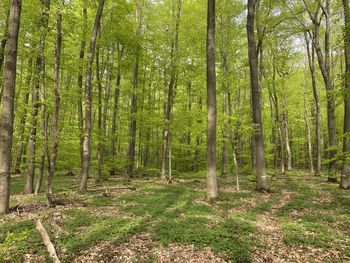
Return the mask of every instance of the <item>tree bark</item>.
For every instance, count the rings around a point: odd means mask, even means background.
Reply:
[[[252,110],[253,108],[252,116],[254,128],[254,134],[256,154],[256,162],[257,184],[257,190],[261,191],[265,191],[268,189],[265,156],[264,142],[262,122],[261,101],[259,86],[258,66],[257,59],[257,50],[256,45],[254,25],[255,17],[255,12],[256,0],[248,0],[247,30],[248,42],[248,53],[250,72],[251,89],[252,97]]]
[[[207,59],[206,57],[207,63],[207,121],[207,201],[211,202],[216,200],[218,196],[217,180],[216,175],[216,121],[217,117],[216,90],[216,79],[215,56],[215,22],[216,18],[215,13],[215,0],[208,0],[207,27],[207,41],[206,45]]]
[[[90,159],[91,155],[90,150],[90,140],[92,124],[91,111],[91,97],[92,75],[92,65],[94,61],[95,51],[96,42],[103,10],[104,4],[104,0],[99,0],[99,4],[97,9],[93,31],[90,43],[89,53],[89,57],[86,75],[85,96],[85,119],[86,117],[85,123],[83,143],[83,153],[81,181],[80,184],[79,191],[81,194],[85,194],[87,190],[87,184],[89,175],[90,167]]]
[[[40,234],[42,238],[43,242],[46,247],[48,252],[54,263],[61,263],[56,253],[55,247],[54,246],[50,239],[48,232],[46,230],[39,219],[36,223],[36,228]]]
[[[340,183],[340,187],[344,189],[350,189],[350,17],[349,0],[343,0],[343,4],[345,20],[345,60],[346,64],[345,81],[345,87],[344,110],[344,130],[343,147],[344,159],[343,166]]]
[[[0,112],[0,215],[5,214],[9,212],[10,182],[11,153],[12,147],[13,128],[14,116],[14,102],[16,79],[17,56],[18,46],[18,38],[20,25],[21,7],[21,0],[12,0],[11,4],[8,29],[7,33],[8,37],[6,45],[6,54],[4,70],[4,89],[2,106]]]

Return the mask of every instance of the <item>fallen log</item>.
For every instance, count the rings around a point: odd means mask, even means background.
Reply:
[[[51,258],[52,258],[54,263],[61,263],[56,253],[55,247],[54,246],[50,239],[50,238],[46,230],[43,226],[39,218],[36,223],[36,228],[41,235],[43,242],[47,249]]]

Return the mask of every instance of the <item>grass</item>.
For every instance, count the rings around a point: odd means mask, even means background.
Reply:
[[[241,192],[234,191],[235,181],[232,177],[219,178],[219,186],[223,190],[216,204],[208,205],[205,201],[205,183],[203,173],[196,174],[183,174],[179,176],[180,181],[170,185],[158,182],[157,178],[137,179],[132,182],[137,191],[122,191],[106,196],[99,192],[90,192],[85,196],[79,196],[72,189],[76,182],[74,177],[58,176],[54,179],[54,191],[59,197],[73,200],[73,205],[52,209],[44,209],[33,211],[43,221],[51,236],[62,262],[71,262],[77,255],[100,241],[106,241],[116,244],[127,242],[135,233],[148,233],[153,241],[166,247],[170,244],[192,244],[199,248],[209,247],[222,258],[235,262],[253,262],[257,250],[268,254],[270,248],[277,244],[263,242],[263,230],[259,224],[261,218],[266,217],[276,224],[283,245],[292,250],[302,246],[309,250],[320,249],[325,251],[334,250],[339,252],[338,262],[345,262],[349,259],[350,233],[350,200],[349,193],[325,182],[325,180],[299,175],[295,176],[291,175],[280,179],[270,179],[270,185],[273,193],[263,194],[254,191],[254,184],[248,176],[241,179]],[[43,262],[49,258],[35,227],[35,222],[25,216],[8,215],[0,220],[0,262],[22,262],[24,253],[36,255]],[[18,195],[23,187],[24,178],[13,178],[11,188],[13,194],[18,194],[11,199],[11,205],[19,204],[21,205],[46,202],[44,195],[26,197]],[[106,182],[101,182],[96,186],[92,179],[89,187],[104,187],[123,186],[121,178],[112,178]],[[62,229],[61,233],[55,233],[52,220],[59,213],[60,219],[56,222]],[[157,262],[156,255],[148,254],[145,262]],[[317,260],[310,255],[309,262]],[[284,197],[288,192],[288,198]]]

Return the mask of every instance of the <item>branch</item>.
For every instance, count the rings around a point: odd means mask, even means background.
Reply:
[[[42,237],[43,242],[46,247],[48,252],[49,252],[50,256],[53,260],[54,263],[61,263],[56,253],[56,251],[54,246],[50,239],[50,238],[46,230],[43,226],[40,220],[41,219],[38,219],[36,224],[36,228],[41,235]]]

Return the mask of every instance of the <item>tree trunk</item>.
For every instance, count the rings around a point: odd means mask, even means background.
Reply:
[[[87,20],[87,8],[84,6],[83,8],[83,16],[84,20],[83,27],[83,34],[81,43],[79,59],[80,63],[79,65],[78,82],[78,100],[77,104],[78,108],[78,117],[80,137],[80,151],[81,167],[81,171],[83,168],[82,169],[83,161],[83,152],[84,128],[83,107],[82,103],[83,83],[83,68],[85,52],[86,42]],[[85,5],[86,5],[85,1],[84,0],[84,4]]]
[[[311,132],[309,118],[309,112],[307,102],[307,94],[305,90],[304,94],[304,98],[305,116],[305,121],[307,136],[308,153],[309,161],[309,165],[310,171],[313,175],[314,171],[313,158],[312,149]]]
[[[6,45],[6,54],[4,70],[4,84],[3,101],[0,113],[0,215],[5,214],[9,212],[10,182],[11,153],[12,145],[14,114],[14,102],[16,79],[17,55],[19,30],[20,26],[21,6],[21,0],[12,0],[11,4],[8,29],[7,33],[8,37]]]
[[[329,170],[328,181],[336,181],[335,175],[337,171],[336,156],[337,151],[336,150],[337,144],[336,131],[335,110],[335,106],[334,89],[333,82],[331,76],[330,57],[330,22],[330,0],[326,0],[326,6],[324,10],[325,14],[326,21],[325,38],[325,43],[324,54],[321,49],[320,38],[320,24],[318,20],[318,13],[316,12],[313,19],[314,29],[314,33],[313,44],[314,44],[318,60],[319,68],[320,68],[325,85],[327,94],[327,119],[329,146],[328,150],[329,154],[328,156],[329,160]]]
[[[310,73],[311,73],[312,85],[314,99],[316,110],[315,122],[316,150],[316,157],[315,176],[320,176],[321,174],[321,165],[322,155],[321,134],[321,127],[320,104],[317,87],[315,72],[315,49],[313,45],[312,48],[311,52],[310,49],[310,41],[308,36],[305,32],[305,36],[307,51]]]
[[[100,27],[100,23],[104,4],[104,0],[99,0],[98,10],[97,11],[94,25],[93,32],[90,43],[89,53],[89,57],[86,75],[85,96],[85,125],[83,143],[83,153],[81,182],[80,183],[79,191],[81,194],[85,194],[87,190],[87,183],[89,175],[90,165],[90,155],[91,157],[90,148],[90,140],[92,123],[91,112],[91,95],[92,73],[92,65],[94,60],[97,35]]]
[[[22,157],[24,155],[26,142],[25,144],[26,137],[25,139],[25,128],[27,117],[27,110],[26,106],[28,105],[29,101],[29,95],[30,93],[29,88],[31,84],[32,76],[32,67],[33,61],[31,57],[28,62],[29,73],[26,80],[26,85],[27,89],[25,95],[24,95],[22,103],[25,107],[22,113],[22,115],[20,121],[19,134],[20,136],[19,143],[16,154],[16,159],[15,163],[14,172],[18,174],[21,173],[21,169]]]
[[[207,109],[208,113],[207,118],[207,201],[211,202],[216,200],[218,196],[217,180],[216,175],[216,116],[217,112],[216,95],[216,79],[215,56],[215,22],[216,18],[215,13],[215,0],[208,0],[207,27],[207,41],[206,46],[207,58]]]
[[[292,155],[291,151],[289,135],[288,116],[288,111],[286,99],[283,95],[282,99],[283,115],[283,121],[284,135],[286,145],[287,163],[287,170],[290,171],[292,170]]]
[[[50,0],[41,0],[40,34],[40,39],[37,51],[36,58],[35,75],[33,91],[32,96],[32,106],[31,125],[29,138],[28,145],[28,171],[25,184],[24,191],[25,194],[30,194],[34,191],[33,187],[35,172],[35,157],[36,153],[37,131],[37,121],[39,108],[40,104],[39,97],[39,92],[40,84],[44,79],[44,56],[46,33],[48,26],[50,4]],[[39,186],[41,185],[42,173],[40,178],[38,180]],[[42,171],[44,169],[39,169]]]
[[[344,189],[350,188],[350,17],[349,0],[343,0],[344,13],[345,19],[345,59],[346,63],[345,82],[345,88],[344,109],[345,113],[344,114],[344,128],[343,149],[344,157],[343,168],[340,183],[340,187]]]
[[[223,74],[222,79],[223,77],[222,84],[222,105],[223,119],[224,117],[223,124],[223,136],[222,157],[222,166],[221,175],[226,175],[227,173],[228,150],[228,146],[227,143],[228,139],[228,135],[227,114],[227,102],[228,84],[227,79],[228,71],[227,58],[227,54],[226,50],[222,50],[223,57],[223,61],[222,66]]]
[[[58,13],[57,22],[57,40],[55,49],[54,68],[54,94],[55,100],[54,107],[53,131],[52,130],[53,142],[52,155],[50,159],[49,153],[49,149],[46,150],[48,159],[48,172],[46,188],[46,194],[48,201],[49,207],[54,207],[54,200],[52,190],[52,179],[55,171],[59,142],[59,122],[60,100],[59,89],[60,83],[59,79],[60,75],[60,62],[61,58],[62,36],[62,15]]]
[[[134,67],[133,86],[133,91],[131,107],[131,113],[130,134],[130,138],[128,152],[128,168],[126,180],[129,182],[130,178],[134,177],[134,170],[135,148],[136,144],[137,112],[137,94],[139,78],[139,71],[140,51],[140,47],[137,47]]]
[[[256,46],[254,25],[255,17],[255,10],[256,0],[248,0],[247,30],[248,42],[248,52],[250,71],[251,88],[252,98],[252,110],[253,108],[252,116],[254,128],[254,132],[256,155],[257,188],[257,190],[262,191],[266,191],[268,187],[267,184],[267,178],[265,158],[265,154],[263,132],[262,122],[261,101],[259,87],[258,65],[257,60],[257,51]]]
[[[174,5],[172,10],[173,16],[173,21],[175,20],[175,27],[173,33],[171,45],[171,50],[170,59],[171,63],[170,74],[170,80],[168,90],[165,119],[165,124],[163,132],[163,151],[161,175],[161,180],[166,180],[166,163],[168,151],[169,143],[169,130],[171,126],[171,119],[174,97],[174,89],[177,77],[177,60],[178,62],[179,32],[180,20],[182,4],[182,0],[178,0],[177,5],[177,14],[175,19],[175,11]]]
[[[194,171],[197,172],[199,171],[200,165],[200,153],[201,137],[201,133],[199,132],[196,136],[196,142],[194,156]],[[199,108],[199,112],[202,113],[202,94],[200,94],[199,101],[198,100]],[[198,122],[198,126],[201,126],[202,123],[201,118]]]
[[[114,92],[113,112],[112,121],[112,128],[111,132],[112,132],[111,153],[113,160],[115,159],[116,155],[117,128],[117,122],[118,106],[120,93],[121,73],[121,62],[123,54],[123,48],[119,43],[118,46],[118,58],[117,73],[116,84]],[[115,167],[113,167],[111,173],[112,174],[116,173],[115,172]]]
[[[100,73],[99,51],[99,47],[97,47],[96,54],[96,77],[98,88],[98,132],[97,136],[98,140],[97,149],[97,159],[98,163],[97,172],[97,181],[101,181],[102,179],[102,166],[103,162],[102,143],[102,85]]]

